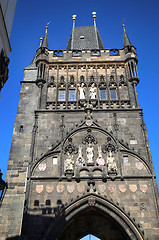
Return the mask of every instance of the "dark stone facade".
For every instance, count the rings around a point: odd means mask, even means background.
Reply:
[[[14,128],[6,181],[8,186],[0,211],[0,222],[2,227],[0,231],[1,239],[48,239],[78,239],[90,233],[102,239],[110,240],[141,239],[157,240],[159,236],[158,193],[145,124],[143,118],[142,110],[139,106],[136,88],[139,81],[136,66],[137,62],[136,49],[132,46],[127,46],[122,49],[86,50],[55,51],[47,49],[47,44],[38,49],[32,64],[24,70],[24,78],[21,84],[20,100]]]

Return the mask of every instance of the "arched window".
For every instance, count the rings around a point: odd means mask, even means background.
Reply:
[[[90,82],[94,82],[94,76],[92,74],[90,77]]]
[[[66,88],[65,83],[60,83],[58,89],[58,101],[62,102],[65,101],[66,101]]]
[[[69,89],[69,101],[76,101],[76,94],[75,89]]]
[[[104,88],[100,88],[100,100],[104,101],[107,100],[106,95],[106,89]]]
[[[112,87],[110,89],[110,100],[117,100],[117,97],[116,88]]]
[[[60,78],[60,82],[63,83],[64,81],[64,76],[61,76]]]
[[[82,74],[80,77],[80,82],[84,82],[84,76]]]
[[[104,76],[102,75],[100,75],[100,81],[104,81]]]
[[[65,97],[66,93],[65,89],[59,89],[58,96],[58,101],[61,101],[59,102],[64,101],[65,101],[66,95]]]

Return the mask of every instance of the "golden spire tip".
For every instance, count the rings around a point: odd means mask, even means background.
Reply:
[[[93,17],[95,20],[96,16],[96,12],[92,12]]]
[[[78,15],[72,15],[72,20],[75,21],[77,16]]]
[[[123,29],[125,30],[125,26],[124,21],[126,19],[123,19],[122,24]]]

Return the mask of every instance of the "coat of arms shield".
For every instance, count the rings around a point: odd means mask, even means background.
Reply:
[[[103,193],[104,191],[105,193],[106,187],[104,184],[99,184],[101,185],[98,185],[98,190]]]
[[[104,166],[105,165],[105,161],[102,157],[98,157],[96,161],[99,166]]]
[[[46,167],[46,164],[44,163],[40,163],[39,166],[39,170],[41,171],[45,171]]]
[[[83,185],[79,184],[81,185],[77,185],[77,190],[79,193],[83,193],[85,190],[85,185],[81,184]]]
[[[54,187],[51,185],[47,185],[46,187],[46,191],[49,193],[51,193],[53,191]]]
[[[113,193],[114,192],[116,191],[116,186],[114,185],[109,185],[108,187],[109,191]]]
[[[62,193],[64,190],[64,185],[60,184],[58,184],[57,187],[57,192]]]
[[[131,192],[135,193],[137,190],[137,185],[135,184],[131,184],[130,183],[129,188],[131,191]]]
[[[144,193],[146,193],[148,189],[148,187],[145,183],[145,185],[140,185],[140,190]]]
[[[120,186],[119,184],[119,189],[122,193],[126,192],[127,186],[126,188],[126,184],[121,184]]]
[[[144,166],[142,162],[136,162],[135,165],[138,170],[142,170]]]
[[[42,192],[44,188],[43,185],[36,185],[36,191],[37,193],[41,193]]]
[[[69,193],[73,193],[73,192],[75,188],[74,184],[71,184],[67,185],[67,190]]]

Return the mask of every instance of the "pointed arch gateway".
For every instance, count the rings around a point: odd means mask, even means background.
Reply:
[[[52,239],[61,240],[79,240],[88,234],[92,234],[102,240],[144,240],[144,236],[138,227],[128,215],[118,206],[111,201],[98,195],[94,193],[89,193],[82,197],[78,198],[74,201],[62,209],[59,213],[54,222],[52,222],[46,231],[43,240],[54,240]]]

